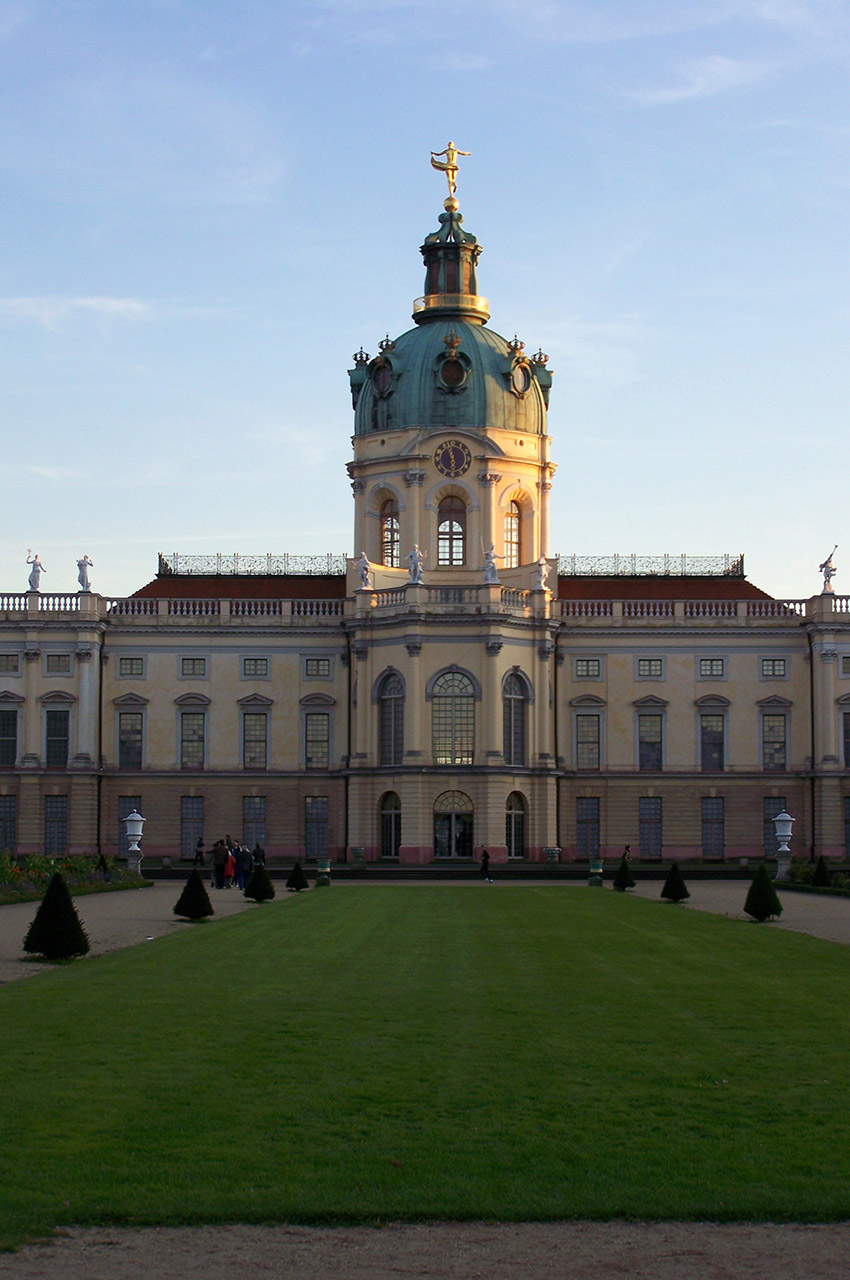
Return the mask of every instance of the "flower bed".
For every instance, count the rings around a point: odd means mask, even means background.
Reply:
[[[111,891],[146,886],[152,882],[131,874],[124,865],[113,860],[88,854],[54,857],[36,854],[16,858],[7,852],[0,852],[0,905],[41,899],[52,876],[57,871],[61,873],[72,895]]]

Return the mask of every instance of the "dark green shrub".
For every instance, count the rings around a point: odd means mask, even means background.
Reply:
[[[779,916],[783,910],[765,864],[761,864],[758,869],[750,886],[744,906],[744,912],[758,922],[762,922],[770,918]]]
[[[252,873],[247,886],[244,891],[245,896],[259,902],[270,900],[275,897],[275,891],[265,867],[261,864],[255,867]]]
[[[309,888],[309,882],[302,868],[300,861],[296,861],[286,882],[286,889],[293,891],[299,891]]]
[[[690,896],[677,863],[673,862],[671,866],[660,896],[665,899],[672,902],[678,902]]]
[[[613,889],[620,891],[625,891],[635,886],[635,881],[631,872],[628,855],[624,853],[621,858],[621,860],[613,881]]]
[[[193,921],[199,921],[214,914],[214,909],[208,896],[207,891],[199,871],[194,868],[186,881],[182,892],[173,909],[175,914]]]
[[[68,888],[59,872],[54,872],[44,896],[24,940],[23,948],[26,952],[42,954],[49,959],[63,959],[87,954],[90,948],[88,937],[79,919]]]
[[[792,862],[788,870],[787,881],[790,883],[804,885],[811,885],[814,879],[815,869],[814,865],[809,862]]]
[[[823,855],[819,855],[811,882],[814,887],[828,888],[832,886],[832,878]]]

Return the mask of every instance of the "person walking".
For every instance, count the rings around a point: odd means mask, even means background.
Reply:
[[[203,838],[199,836],[195,850],[193,866],[204,866],[204,845]]]
[[[265,865],[266,860],[264,847],[257,841],[252,852],[252,863],[254,868]]]
[[[247,886],[250,877],[252,865],[252,859],[251,854],[247,846],[243,844],[239,846],[235,853],[236,865],[236,887],[243,891]]]
[[[215,877],[215,887],[218,889],[224,889],[224,881],[225,869],[228,857],[228,850],[223,840],[219,839],[214,846],[212,852],[212,861]]]
[[[482,879],[488,883],[493,883],[490,873],[490,856],[486,847],[482,847],[481,860],[481,869],[480,874]]]

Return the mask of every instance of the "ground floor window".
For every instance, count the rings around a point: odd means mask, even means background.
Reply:
[[[5,851],[14,854],[16,846],[16,797],[12,795],[2,795],[0,799],[0,851]]]
[[[777,843],[773,819],[786,808],[786,801],[785,797],[772,796],[763,798],[763,849],[765,857],[774,857],[777,850]]]
[[[242,843],[250,849],[259,844],[264,847],[266,842],[266,796],[243,796],[242,807]]]
[[[141,813],[141,796],[118,796],[118,855],[123,858],[127,858],[130,841],[127,835],[124,819],[134,812]]]
[[[845,839],[845,856],[850,860],[850,797],[844,797],[844,817]]]
[[[524,796],[517,792],[512,792],[508,798],[506,808],[506,843],[509,858],[523,858],[526,852],[525,845],[526,806]]]
[[[724,819],[724,799],[720,797],[703,797],[701,801],[702,847],[702,856],[707,859],[723,859],[725,846]]]
[[[640,797],[639,802],[639,845],[641,859],[660,859],[662,855],[662,799],[658,797]]]
[[[595,858],[599,856],[600,842],[600,802],[598,797],[578,797],[576,803],[576,834],[577,854],[579,858]]]
[[[48,856],[63,855],[67,850],[68,844],[68,795],[63,795],[44,797],[44,853]]]
[[[434,807],[434,858],[473,858],[473,803],[466,794],[458,791],[447,791],[437,798]]]
[[[204,800],[203,796],[182,796],[181,803],[180,847],[181,858],[186,859],[194,858],[198,840],[203,838]]]
[[[401,842],[401,804],[398,795],[394,792],[389,792],[382,798],[380,806],[380,851],[382,859],[398,859]]]
[[[305,858],[312,861],[327,856],[328,842],[328,797],[324,796],[305,797]]]

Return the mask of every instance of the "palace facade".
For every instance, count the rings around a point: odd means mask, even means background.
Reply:
[[[792,847],[798,856],[850,857],[850,600],[827,589],[807,600],[775,600],[745,580],[742,559],[581,560],[550,557],[548,524],[555,463],[550,459],[547,416],[552,377],[545,354],[495,334],[476,281],[480,248],[451,197],[423,246],[426,291],[414,304],[414,328],[355,356],[350,381],[354,407],[353,458],[347,463],[355,502],[352,557],[160,558],[157,577],[128,598],[30,591],[0,595],[0,848],[26,852],[123,851],[122,817],[136,808],[146,817],[145,856],[189,859],[200,836],[209,844],[221,834],[265,846],[270,859],[384,860],[411,865],[476,857],[485,845],[494,861],[616,857],[627,842],[642,859],[756,859],[776,848],[771,819],[784,807],[797,818]]]

